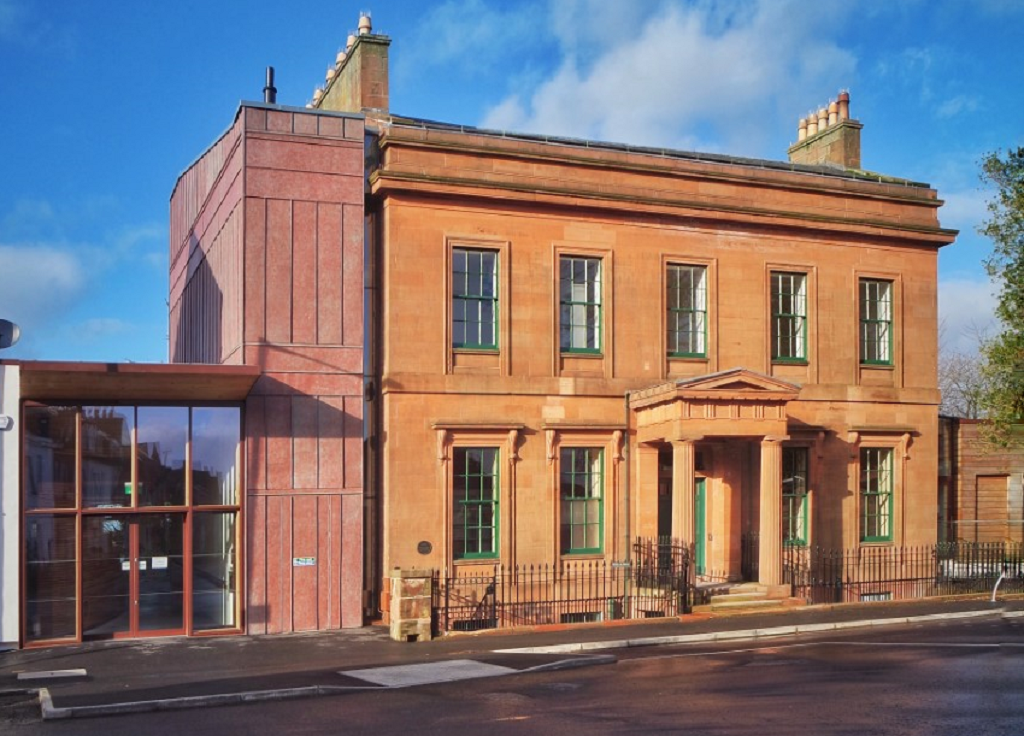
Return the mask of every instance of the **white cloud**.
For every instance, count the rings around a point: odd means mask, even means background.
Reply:
[[[116,318],[89,318],[75,329],[78,338],[87,342],[110,336],[122,335],[134,331],[135,326],[127,321]]]
[[[936,115],[941,118],[947,118],[954,117],[963,113],[971,113],[977,111],[979,107],[979,102],[977,97],[965,95],[958,95],[945,101],[936,108]]]
[[[821,103],[851,77],[857,60],[828,38],[847,11],[840,5],[819,6],[782,2],[734,0],[726,3],[687,5],[663,2],[648,13],[641,7],[630,14],[603,13],[594,2],[574,2],[556,11],[554,29],[560,35],[561,59],[555,71],[534,88],[509,95],[485,115],[482,126],[653,145],[723,149],[753,156],[777,128],[773,121],[783,110],[795,127],[799,112]],[[715,129],[715,138],[701,132]]]
[[[87,278],[84,264],[73,253],[48,246],[0,244],[0,315],[21,325],[23,333],[28,334],[37,329],[48,329],[59,320],[67,308],[82,296]]]
[[[996,303],[996,293],[993,284],[987,280],[982,281],[966,279],[940,279],[938,289],[938,302],[943,348],[950,351],[970,353],[977,349],[978,336],[991,336],[996,331],[997,323],[994,314]]]
[[[944,227],[965,230],[973,230],[984,220],[988,217],[987,201],[991,194],[979,188],[971,190],[951,191],[939,190],[945,203],[939,211],[940,220]]]
[[[484,0],[448,0],[431,9],[417,26],[416,34],[408,40],[403,51],[402,63],[414,66],[444,66],[450,69],[454,64],[462,64],[466,70],[482,70],[491,66],[504,57],[526,38],[538,33],[537,22],[542,15],[541,8],[519,5],[507,10],[500,10],[487,4]]]

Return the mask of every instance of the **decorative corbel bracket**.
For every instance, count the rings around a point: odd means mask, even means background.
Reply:
[[[859,446],[861,438],[860,433],[855,431],[848,432],[847,440],[850,446],[850,458],[853,459],[857,458],[859,454]]]
[[[519,429],[512,429],[508,431],[507,439],[509,459],[510,463],[515,463],[520,459],[517,448],[519,436]]]
[[[436,429],[437,459],[439,463],[445,463],[448,459],[448,430],[444,429]]]
[[[546,457],[549,463],[555,461],[556,430],[552,429],[545,429]]]
[[[900,451],[902,459],[906,460],[909,459],[909,449],[912,442],[912,434],[908,432],[902,435],[900,445]]]
[[[621,462],[623,459],[623,433],[620,429],[613,432],[613,459],[617,462]]]

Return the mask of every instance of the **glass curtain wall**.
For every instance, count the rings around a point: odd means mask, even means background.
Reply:
[[[52,640],[190,633],[238,628],[237,573],[239,551],[236,544],[239,509],[241,413],[240,406],[57,406],[25,404],[23,418],[24,640],[26,644]]]

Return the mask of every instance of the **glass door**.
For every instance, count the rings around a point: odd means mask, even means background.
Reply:
[[[695,525],[695,557],[696,575],[705,575],[706,563],[706,482],[704,478],[696,478],[694,482],[695,486],[695,513],[694,517]]]
[[[184,513],[154,514],[84,515],[82,523],[82,638],[111,638],[184,633]]]

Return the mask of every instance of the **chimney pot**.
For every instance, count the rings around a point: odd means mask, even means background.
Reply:
[[[850,118],[849,109],[850,97],[848,92],[844,90],[838,95],[838,116],[839,120],[846,120]]]
[[[369,13],[361,13],[358,24],[358,31],[359,35],[369,35],[372,31],[372,22]]]
[[[326,75],[325,78],[328,83],[336,76],[336,66],[329,66],[326,71]]]
[[[830,126],[835,125],[838,121],[838,105],[836,101],[830,101],[828,108],[828,125]]]
[[[803,141],[807,136],[807,122],[805,118],[801,118],[798,123],[798,141]]]
[[[821,131],[828,127],[828,113],[826,108],[823,107],[818,110],[817,114],[818,130]]]
[[[347,38],[346,47],[346,52],[350,50],[356,42],[357,36],[355,33],[350,33]]]
[[[818,131],[818,119],[816,115],[812,112],[808,114],[807,121],[807,136],[809,137],[815,135]]]
[[[336,66],[341,66],[344,62],[347,57],[345,50],[341,48],[338,52],[336,56]]]
[[[323,88],[316,87],[313,94],[313,101],[314,105],[320,102],[324,94]]]

